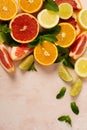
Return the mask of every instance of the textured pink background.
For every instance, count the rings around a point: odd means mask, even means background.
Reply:
[[[35,63],[38,72],[28,72],[24,73],[17,68],[15,73],[11,75],[8,75],[0,66],[0,130],[87,130],[87,80],[86,78],[83,82],[83,87],[81,92],[79,96],[75,98],[70,97],[69,92],[70,88],[70,84],[68,84],[64,82],[59,78],[58,74],[58,70],[59,64],[56,64],[48,67],[44,67]],[[57,118],[63,114],[67,114],[71,116],[73,125],[71,128],[68,124],[57,121]],[[66,94],[63,99],[59,100],[56,100],[56,95],[62,86],[66,86],[67,90]],[[71,111],[70,104],[71,101],[76,101],[79,107],[80,111],[79,115],[78,116],[76,115]],[[86,8],[87,2],[86,0],[81,0],[85,8]],[[74,77],[74,81],[77,77],[76,75],[71,69],[70,71]]]

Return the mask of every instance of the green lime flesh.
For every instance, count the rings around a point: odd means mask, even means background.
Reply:
[[[72,76],[68,70],[65,66],[61,65],[59,68],[59,75],[61,79],[67,82],[69,82],[73,80]]]
[[[82,88],[82,83],[81,79],[77,79],[72,85],[70,91],[70,95],[73,96],[77,96],[80,92]]]
[[[22,61],[19,66],[20,69],[23,70],[28,70],[30,68],[34,61],[34,56],[32,55],[30,55]]]

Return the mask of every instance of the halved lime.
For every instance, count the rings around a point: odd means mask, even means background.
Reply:
[[[30,55],[21,62],[23,63],[20,63],[19,68],[22,70],[28,70],[30,68],[34,61],[34,56],[32,54]]]
[[[73,80],[72,76],[68,70],[65,66],[61,65],[59,68],[59,75],[61,79],[67,82],[69,82]]]
[[[82,88],[82,83],[81,79],[77,79],[72,85],[70,91],[70,95],[73,96],[77,96],[80,92]]]
[[[59,17],[62,19],[69,19],[73,14],[73,8],[71,4],[67,3],[61,3],[59,6]]]

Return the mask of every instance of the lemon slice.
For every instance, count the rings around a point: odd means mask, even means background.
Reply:
[[[87,29],[87,9],[83,9],[79,12],[78,17],[78,21],[81,27],[85,29]]]
[[[70,95],[73,96],[77,96],[80,92],[82,88],[82,83],[81,79],[77,79],[72,85],[70,91]]]
[[[49,28],[48,29],[53,27],[57,25],[59,21],[59,17],[58,12],[51,11],[46,9],[43,9],[40,13],[39,11],[37,18],[39,23],[41,27],[45,28]]]
[[[87,77],[87,57],[81,57],[76,61],[75,66],[75,72],[76,72],[78,76],[83,77]]]
[[[61,79],[67,82],[69,82],[73,80],[72,76],[68,70],[65,66],[61,65],[59,68],[59,75]]]
[[[69,19],[73,14],[73,8],[71,4],[67,3],[61,3],[59,6],[59,17],[62,19]]]

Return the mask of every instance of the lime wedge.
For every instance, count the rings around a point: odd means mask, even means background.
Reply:
[[[59,75],[61,79],[67,82],[69,82],[73,80],[72,76],[68,70],[65,66],[61,65],[59,68]]]
[[[70,91],[70,95],[73,96],[77,96],[80,92],[82,87],[82,83],[81,79],[77,79],[72,85]]]
[[[22,61],[19,66],[20,69],[23,70],[28,70],[30,68],[34,61],[34,56],[32,55],[30,55]]]

